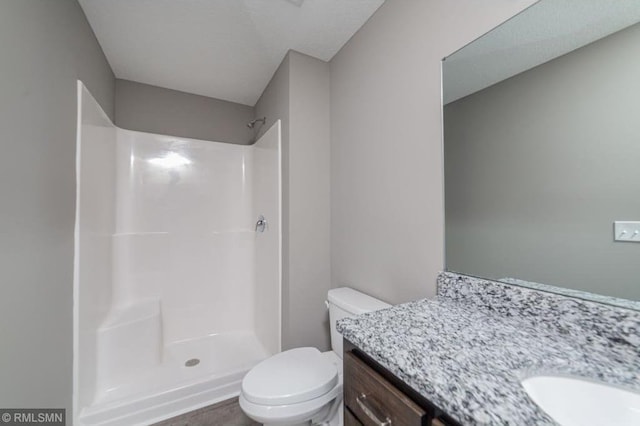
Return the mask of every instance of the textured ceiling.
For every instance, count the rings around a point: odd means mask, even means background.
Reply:
[[[292,49],[326,61],[330,60],[385,0],[79,0],[116,77],[250,105],[254,105],[288,50]]]
[[[517,16],[447,58],[443,65],[444,104],[449,103],[560,56],[636,23],[640,21],[640,0],[541,0]]]

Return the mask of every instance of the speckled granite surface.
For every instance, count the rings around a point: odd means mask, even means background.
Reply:
[[[434,300],[422,300],[339,321],[338,329],[345,337],[418,392],[464,425],[506,424],[513,425],[536,425],[555,424],[551,418],[531,401],[520,384],[520,379],[537,374],[570,374],[604,381],[640,391],[640,313],[539,291],[444,272],[438,279],[438,297]]]
[[[544,291],[581,299],[589,301],[621,307],[640,311],[640,302],[631,300],[591,293],[584,291],[560,287],[514,278],[503,278],[496,281]]]

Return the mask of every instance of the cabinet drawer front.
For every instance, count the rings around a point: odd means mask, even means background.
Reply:
[[[349,409],[345,408],[344,411],[344,426],[362,426],[362,423],[353,415]]]
[[[346,352],[344,358],[345,373],[344,378],[344,392],[345,403],[349,408],[365,426],[420,426],[426,423],[426,412],[391,384],[352,353]]]

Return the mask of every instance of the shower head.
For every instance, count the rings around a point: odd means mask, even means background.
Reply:
[[[247,123],[247,127],[253,129],[255,126],[257,122],[260,122],[264,125],[266,122],[266,117],[261,118],[255,119]]]

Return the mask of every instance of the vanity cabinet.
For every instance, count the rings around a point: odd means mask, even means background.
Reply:
[[[452,421],[432,404],[412,390],[398,379],[345,339],[344,344],[344,426],[458,426],[458,423]]]

